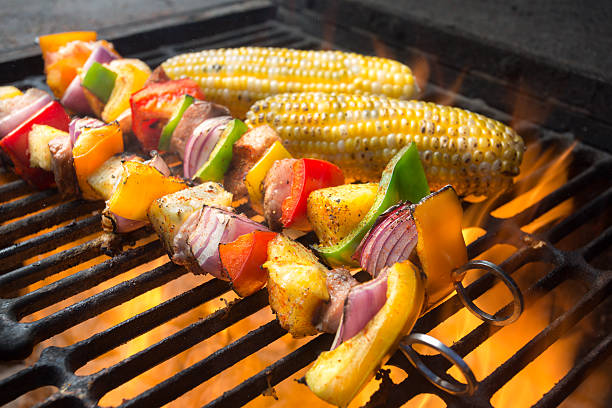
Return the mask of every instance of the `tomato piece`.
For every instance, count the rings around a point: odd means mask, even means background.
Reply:
[[[344,176],[341,169],[332,163],[318,159],[304,158],[295,162],[293,166],[293,174],[291,184],[291,190],[289,196],[285,198],[282,204],[282,210],[281,221],[284,227],[290,227],[302,230],[307,230],[311,229],[307,217],[307,200],[310,193],[321,188],[332,187],[344,184]]]
[[[24,122],[12,131],[0,141],[0,146],[8,155],[11,159],[15,167],[15,172],[28,182],[40,189],[48,188],[54,184],[54,180],[53,173],[45,171],[39,168],[34,168],[30,167],[30,157],[28,145],[28,135],[34,124],[47,125],[63,131],[68,131],[68,127],[70,120],[64,109],[58,101],[52,101],[46,105]]]
[[[203,99],[204,95],[200,89],[198,84],[193,79],[185,79],[162,82],[151,83],[141,90],[133,94],[130,99],[132,114],[133,131],[145,150],[157,150],[160,137],[163,129],[176,110],[178,106],[182,101],[184,95],[190,95],[197,99]]]
[[[256,231],[242,235],[232,242],[219,245],[219,251],[221,262],[225,272],[229,275],[235,292],[240,296],[245,297],[254,293],[265,285],[268,279],[267,271],[261,266],[267,261],[267,247],[269,242],[276,236],[276,232],[264,231]]]

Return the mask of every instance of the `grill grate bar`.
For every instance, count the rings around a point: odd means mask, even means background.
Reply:
[[[125,272],[134,267],[152,260],[164,254],[159,241],[155,241],[140,247],[126,251],[97,265],[64,278],[13,300],[12,308],[18,317],[22,317],[58,302],[85,290],[90,289],[108,279]]]
[[[4,202],[8,201],[20,196],[33,192],[32,187],[28,185],[25,181],[21,180],[16,180],[0,186],[0,199]]]
[[[604,250],[608,248],[612,245],[612,226],[610,226],[601,234],[582,248],[581,251],[582,255],[586,261],[590,261],[594,257],[600,254]],[[593,275],[599,276],[600,272],[596,270]]]
[[[168,263],[110,288],[35,322],[32,326],[33,336],[43,335],[48,338],[90,318],[125,302],[150,290],[167,283],[183,275],[187,271]]]
[[[533,408],[556,407],[572,392],[576,389],[594,368],[605,361],[605,360],[612,352],[612,334],[608,334],[608,336],[590,351],[587,355],[582,357],[575,362],[575,365],[565,377],[561,380],[534,405]]]
[[[54,254],[28,265],[19,268],[0,276],[0,296],[5,296],[11,292],[25,287],[31,284],[94,258],[104,253],[103,246],[106,240],[104,236],[101,236],[82,244]],[[132,242],[150,235],[149,231],[143,228],[121,237],[121,242]]]
[[[525,225],[536,219],[564,201],[578,194],[584,189],[588,188],[595,180],[601,177],[606,177],[606,174],[601,167],[592,167],[575,177],[534,204],[512,217],[518,225]]]
[[[283,336],[287,332],[274,320],[250,332],[227,346],[220,349],[204,359],[185,369],[135,398],[121,405],[122,408],[161,406],[170,402],[209,379]]]
[[[101,227],[100,223],[101,217],[97,215],[73,222],[65,226],[50,232],[36,236],[31,239],[0,250],[0,259],[4,259],[4,264],[0,267],[0,271],[9,270],[23,261],[35,255],[44,253],[65,244],[93,233],[99,231]]]
[[[558,317],[524,346],[505,362],[497,368],[486,378],[481,383],[478,391],[491,395],[500,388],[518,373],[592,310],[607,296],[612,288],[612,276],[601,280],[592,288],[568,311]]]
[[[608,207],[612,201],[612,188],[610,188],[602,193],[596,198],[587,204],[578,212],[573,213],[551,228],[546,234],[552,243],[556,243],[571,232],[587,222],[595,215],[599,213],[600,214]]]
[[[49,189],[51,190],[40,191],[25,197],[5,204],[0,206],[0,223],[11,219],[20,217],[39,210],[44,207],[56,204],[62,200],[62,199],[56,189]]]
[[[15,240],[40,231],[68,220],[77,218],[93,211],[101,210],[104,206],[102,202],[96,201],[87,201],[80,199],[64,203],[47,211],[41,212],[14,222],[0,226],[0,247],[5,247]],[[9,256],[7,253],[1,256]]]
[[[242,406],[262,393],[311,363],[317,357],[320,352],[329,348],[333,340],[333,336],[328,334],[321,334],[293,352],[280,359],[263,370],[251,377],[205,406],[205,408],[235,406]]]
[[[71,361],[76,368],[80,367],[89,361],[109,351],[125,342],[133,339],[178,316],[225,293],[229,290],[229,285],[225,282],[217,279],[213,279],[143,312],[87,339],[68,347]],[[168,264],[178,268],[182,268],[170,263]]]
[[[168,359],[223,330],[240,320],[267,306],[267,290],[261,290],[250,297],[239,300],[230,304],[224,308],[212,313],[202,320],[191,325],[147,348],[129,357],[114,365],[91,376],[92,392],[96,397],[101,397],[107,392],[150,369]]]

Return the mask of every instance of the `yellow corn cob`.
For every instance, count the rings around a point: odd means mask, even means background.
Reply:
[[[431,188],[436,189],[446,184],[452,184],[459,195],[487,195],[507,187],[518,173],[524,150],[523,140],[513,129],[499,122],[465,110],[418,101],[403,101],[382,96],[315,93],[294,93],[273,96],[255,103],[247,113],[247,126],[252,127],[266,123],[276,129],[289,152],[296,157],[311,157],[324,159],[339,165],[350,180],[373,181],[379,178],[385,165],[400,148],[412,142],[416,143]]]
[[[189,77],[199,82],[208,100],[227,106],[234,116],[243,118],[249,107],[256,101],[278,93],[316,91],[321,92],[372,93],[397,98],[411,98],[419,90],[409,67],[393,60],[337,51],[307,51],[279,48],[242,47],[244,48],[208,50],[176,56],[162,63],[162,67],[168,76],[173,79]]]

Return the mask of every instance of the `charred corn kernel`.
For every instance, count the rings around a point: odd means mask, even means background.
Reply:
[[[384,94],[389,97],[400,98],[409,98],[415,95],[418,88],[410,68],[398,62],[387,59],[337,51],[308,51],[279,48],[244,47],[232,49],[207,50],[175,56],[161,64],[168,77],[175,79],[189,77],[199,82],[208,100],[225,105],[230,109],[234,116],[243,117],[253,102],[278,93],[311,91]]]
[[[487,195],[505,189],[512,181],[512,177],[518,174],[524,150],[524,141],[513,129],[479,114],[456,108],[418,101],[406,101],[373,95],[357,95],[330,93],[293,93],[272,96],[255,103],[247,113],[247,126],[252,127],[267,123],[277,130],[287,150],[295,157],[311,157],[328,160],[342,168],[350,180],[371,181],[378,180],[387,162],[404,146],[414,142],[417,146],[431,189],[436,190],[447,184],[451,184],[459,195]],[[316,111],[319,121],[308,120]]]

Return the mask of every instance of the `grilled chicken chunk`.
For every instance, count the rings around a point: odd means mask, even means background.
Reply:
[[[164,246],[171,256],[174,255],[176,249],[173,243],[181,225],[188,219],[191,214],[205,205],[213,206],[222,208],[230,206],[232,201],[232,194],[224,190],[220,184],[212,182],[207,182],[197,186],[182,190],[172,194],[167,195],[155,201],[148,210],[148,217],[153,227],[159,236]]]

